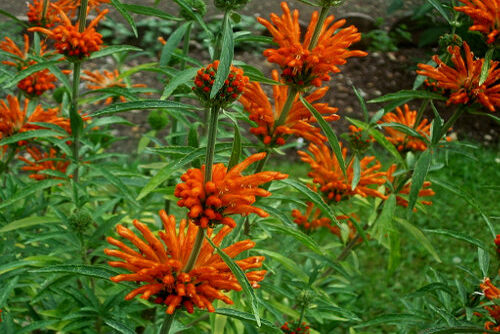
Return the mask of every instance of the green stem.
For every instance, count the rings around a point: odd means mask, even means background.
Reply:
[[[260,160],[256,168],[254,174],[259,173],[263,171],[265,165],[269,159],[271,155],[271,151],[270,150],[266,150],[266,157],[264,159]]]
[[[78,113],[78,107],[79,89],[81,69],[81,62],[75,62],[73,67],[72,100],[70,114],[71,128],[73,132],[73,159],[77,166],[74,172],[73,179],[76,184],[79,180],[79,147],[80,127],[81,119]]]
[[[210,110],[209,130],[208,137],[206,152],[205,167],[205,175],[204,179],[205,183],[212,180],[212,171],[215,152],[215,147],[217,134],[218,120],[219,112],[220,108],[217,106],[213,106]]]
[[[413,126],[413,129],[416,129],[420,123],[423,117],[423,115],[428,106],[429,100],[424,100],[422,103],[421,107],[419,108],[415,122]]]
[[[278,127],[285,123],[287,117],[289,112],[291,109],[296,98],[298,92],[297,88],[292,86],[290,89],[287,99],[284,105],[279,118],[275,124],[274,129],[274,130]]]
[[[79,23],[79,32],[83,32],[85,30],[86,26],[87,10],[88,4],[88,0],[81,0],[81,3],[79,9],[78,21]]]
[[[298,323],[297,322],[297,327],[301,327],[301,323],[302,324],[305,313],[306,308],[308,303],[304,302],[302,304],[302,307]]]
[[[318,42],[321,31],[325,20],[328,14],[329,10],[329,6],[323,6],[321,10],[319,18],[316,26],[309,46],[309,50],[311,50],[315,48]]]
[[[42,10],[41,17],[41,21],[44,25],[45,24],[45,20],[48,9],[49,4],[49,0],[43,0]]]
[[[0,174],[1,176],[4,172],[7,173],[8,173],[9,169],[9,165],[14,156],[15,156],[16,148],[15,144],[12,144],[8,146],[8,153],[6,161],[0,167]],[[0,148],[1,150],[1,146]]]
[[[186,265],[183,270],[183,272],[188,273],[192,270],[200,253],[205,234],[205,229],[204,229],[200,227],[198,230],[195,241],[190,256]]]
[[[464,113],[465,109],[464,107],[460,106],[448,120],[443,126],[441,133],[441,137],[445,136],[448,131],[455,123],[460,116]]]
[[[174,320],[176,312],[175,310],[173,314],[167,314],[162,325],[160,332],[160,334],[168,334],[174,321]]]

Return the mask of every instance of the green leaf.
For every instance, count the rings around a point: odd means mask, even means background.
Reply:
[[[337,159],[339,165],[344,175],[346,175],[346,167],[342,152],[338,139],[330,125],[324,120],[322,115],[305,99],[300,94],[299,97],[304,106],[308,109],[315,118],[326,136],[333,151]]]
[[[228,170],[229,170],[233,167],[239,163],[240,158],[242,151],[241,135],[240,132],[239,128],[237,124],[234,124],[234,138],[231,156],[228,165]]]
[[[231,65],[234,57],[234,47],[233,30],[230,19],[229,15],[225,15],[225,20],[223,26],[221,48],[220,61],[211,91],[210,95],[210,99],[213,99],[224,85],[225,80],[227,79],[230,72]]]
[[[55,217],[43,216],[32,216],[28,217],[14,221],[0,228],[0,233],[4,233],[10,231],[42,224],[50,224],[60,222],[60,219]]]
[[[258,310],[258,300],[254,290],[251,286],[245,274],[241,268],[234,262],[232,258],[228,255],[216,245],[215,245],[209,237],[205,238],[209,243],[217,252],[235,276],[247,297],[250,298],[250,301],[254,317],[256,321],[257,326],[261,328],[261,321]]]
[[[274,224],[267,221],[263,221],[258,224],[263,224],[271,229],[280,233],[286,234],[292,237],[314,252],[319,255],[324,255],[317,242],[313,239],[304,233],[297,229],[294,229],[288,226]]]
[[[57,265],[53,266],[50,266],[30,271],[36,273],[59,273],[74,274],[103,279],[107,280],[112,276],[118,275],[117,273],[104,266],[78,265]]]
[[[208,27],[203,20],[202,16],[198,13],[195,13],[192,9],[192,7],[183,0],[174,0],[178,5],[188,13],[204,30],[208,35],[210,39],[213,39],[213,34],[211,30]]]
[[[125,324],[121,322],[111,319],[104,319],[105,324],[107,324],[107,325],[120,333],[125,334],[134,334],[136,333],[134,329],[131,328]]]
[[[4,307],[7,300],[10,294],[14,289],[19,279],[19,276],[15,276],[14,278],[8,280],[8,282],[3,285],[0,289],[0,309]]]
[[[425,235],[420,229],[409,222],[403,218],[395,217],[395,220],[400,224],[419,242],[433,257],[436,261],[440,263],[442,262],[438,254],[427,237]]]
[[[369,113],[367,108],[366,103],[364,99],[361,95],[357,88],[354,85],[352,86],[355,94],[360,104],[361,108],[363,112],[364,120],[364,122],[369,122]]]
[[[495,229],[493,225],[482,209],[476,201],[473,196],[463,189],[452,185],[438,179],[430,178],[429,180],[434,184],[447,190],[460,197],[466,201],[470,205],[479,212],[482,218],[485,222],[489,229],[493,238],[497,237]]]
[[[56,180],[53,179],[49,180],[44,180],[33,183],[30,183],[30,185],[21,189],[6,200],[0,203],[0,209],[7,207],[14,204],[19,204],[19,201],[27,197],[32,195],[37,192],[55,185],[60,184],[63,180]]]
[[[121,52],[130,51],[142,51],[142,49],[134,46],[126,45],[114,45],[110,46],[107,46],[104,48],[91,54],[90,59],[94,59],[107,56],[113,54]]]
[[[379,126],[384,127],[390,127],[400,132],[405,133],[405,134],[419,139],[423,141],[428,144],[429,142],[428,138],[427,138],[423,136],[414,129],[409,127],[406,125],[399,123],[395,123],[391,122],[389,123],[384,123],[379,125]]]
[[[488,78],[488,74],[491,64],[492,57],[495,50],[495,48],[491,48],[486,52],[485,56],[481,71],[480,77],[479,86],[483,85],[487,78]]]
[[[406,90],[402,90],[395,93],[391,93],[372,100],[368,101],[368,103],[382,103],[396,100],[409,99],[425,99],[442,100],[442,101],[446,100],[446,97],[436,93],[426,91]]]
[[[451,296],[455,295],[454,294],[454,293],[446,284],[438,282],[436,282],[427,285],[408,295],[407,297],[412,298],[422,296],[430,292],[437,291],[441,291],[445,292]]]
[[[479,266],[482,272],[484,278],[490,276],[488,275],[490,260],[489,253],[483,249],[482,248],[478,248],[478,256]]]
[[[233,318],[255,325],[257,324],[254,315],[244,312],[233,309],[221,308],[216,309],[215,313],[229,317]],[[265,329],[274,331],[277,333],[281,333],[281,330],[275,326],[272,322],[264,319],[261,319],[262,328]]]
[[[425,232],[442,235],[450,237],[459,240],[464,241],[487,251],[488,250],[488,246],[483,245],[483,243],[479,240],[459,232],[442,229],[430,230],[432,229],[425,229],[424,232]]]
[[[427,0],[443,17],[451,26],[451,20],[448,14],[444,8],[439,0]]]
[[[159,66],[163,67],[167,66],[171,58],[173,53],[183,38],[186,32],[192,23],[190,22],[186,22],[180,26],[171,34],[166,43],[163,47],[161,54]]]
[[[353,124],[357,127],[368,131],[371,136],[390,153],[396,158],[397,162],[403,166],[407,166],[405,162],[398,151],[391,142],[389,142],[385,136],[381,133],[375,129],[371,128],[369,124],[347,117],[346,117],[349,122]]]
[[[278,262],[289,272],[296,278],[306,283],[309,279],[308,275],[301,269],[300,265],[293,260],[289,257],[285,256],[280,253],[268,250],[262,249],[256,249],[257,252]]]
[[[361,172],[360,161],[358,156],[357,153],[354,157],[353,164],[353,172],[354,174],[351,185],[351,189],[354,190],[357,186],[360,180]]]
[[[275,85],[282,85],[280,82],[267,78],[260,70],[252,66],[236,61],[232,63],[243,69],[245,76],[249,77],[250,81],[264,83],[264,84]]]
[[[410,215],[417,201],[419,192],[423,186],[426,177],[432,160],[432,154],[429,149],[424,151],[416,162],[412,177],[411,186],[409,197],[409,202],[408,207],[409,213]]]
[[[61,62],[57,60],[55,61],[50,61],[40,62],[36,64],[32,65],[16,74],[12,79],[10,79],[8,83],[4,88],[9,88],[15,86],[18,82],[27,77],[35,73],[49,68],[50,67],[60,63]]]
[[[303,184],[297,181],[290,179],[287,179],[279,181],[286,184],[294,188],[300,192],[304,195],[310,200],[333,222],[339,225],[339,223],[334,213],[317,192],[315,192]]]
[[[123,183],[121,179],[112,174],[113,173],[105,168],[101,168],[96,164],[90,164],[91,168],[95,170],[99,173],[114,186],[115,186],[124,197],[128,201],[138,207],[141,205],[136,201],[135,196],[135,192],[130,189]]]
[[[499,332],[489,330],[485,330],[485,329],[480,327],[462,326],[457,326],[453,327],[437,327],[424,330],[418,333],[421,334],[445,334],[466,333],[490,333],[494,334]]]
[[[471,111],[467,111],[471,114],[479,115],[488,117],[492,119],[498,123],[499,125],[500,123],[500,117],[498,117],[489,112],[483,112]]]
[[[124,103],[114,104],[110,106],[91,114],[92,117],[113,114],[115,113],[133,110],[158,109],[162,108],[176,110],[191,110],[195,107],[185,104],[171,101],[153,100],[144,100],[142,101],[126,102]]]
[[[21,20],[14,15],[13,15],[8,12],[4,10],[0,9],[0,15],[2,15],[10,18],[16,22],[18,24],[26,28],[28,28],[28,25],[22,20]]]
[[[131,27],[135,37],[138,38],[138,35],[137,28],[133,19],[130,15],[127,10],[119,0],[111,0],[111,4],[116,8],[129,24]]]
[[[180,18],[176,17],[158,9],[146,6],[139,5],[133,4],[122,4],[122,7],[126,9],[127,11],[142,15],[148,16],[150,17],[152,16],[171,21],[177,21],[181,20]]]
[[[383,324],[416,324],[421,323],[427,320],[426,318],[423,318],[415,314],[386,314],[367,321],[365,321],[361,324],[354,326],[354,328],[359,328],[373,326]]]
[[[163,91],[162,95],[160,99],[165,100],[169,98],[171,94],[175,91],[175,89],[181,85],[185,84],[195,76],[198,70],[198,68],[189,68],[187,69],[179,72],[171,78],[171,79],[165,87]]]

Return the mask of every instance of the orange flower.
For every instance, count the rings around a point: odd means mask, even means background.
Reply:
[[[273,85],[274,108],[271,104],[266,94],[258,82],[249,82],[239,100],[246,111],[250,114],[249,119],[257,123],[257,127],[249,129],[251,132],[257,136],[267,145],[283,145],[285,142],[285,137],[292,134],[318,144],[323,142],[327,139],[321,133],[320,129],[310,124],[316,120],[302,103],[297,96],[291,108],[283,125],[275,127],[275,123],[279,119],[288,96],[288,86],[277,85]],[[325,121],[334,121],[340,118],[336,113],[339,109],[328,106],[326,103],[316,103],[312,105],[324,116]],[[305,98],[310,104],[324,97],[329,88],[324,87],[314,91]],[[278,80],[279,74],[275,69],[272,73],[273,80]]]
[[[301,326],[298,322],[289,324],[288,322],[285,322],[285,324],[281,326],[281,331],[282,329],[283,333],[290,334],[309,334],[310,332],[310,327],[304,322],[303,321]],[[291,326],[292,328],[289,327]]]
[[[225,295],[222,291],[240,291],[241,287],[236,278],[218,254],[214,255],[214,248],[204,239],[200,253],[194,266],[188,273],[184,271],[192,250],[195,238],[199,228],[195,225],[182,220],[177,234],[175,216],[168,216],[164,210],[159,212],[165,230],[158,232],[160,240],[149,229],[146,225],[134,219],[133,225],[142,233],[145,241],[140,238],[129,229],[121,225],[117,225],[117,231],[120,236],[128,240],[139,249],[139,253],[122,242],[111,237],[106,238],[109,243],[121,249],[119,250],[104,249],[108,256],[118,257],[124,261],[109,261],[110,266],[127,269],[133,273],[117,275],[110,279],[115,282],[128,281],[145,283],[128,294],[124,299],[129,300],[140,294],[143,300],[154,296],[155,303],[167,305],[166,313],[173,314],[176,308],[183,306],[189,313],[193,313],[194,306],[214,313],[213,300],[220,300],[228,304],[233,304],[232,300]],[[254,247],[255,243],[250,240],[244,240],[222,249],[229,257],[234,258],[239,254]],[[244,271],[261,267],[265,258],[261,256],[254,256],[241,260],[234,261]],[[246,272],[246,276],[254,288],[260,287],[258,283],[264,279],[265,270]],[[230,231],[230,227],[224,227],[212,238],[213,244],[220,245],[224,238]],[[212,231],[208,229],[208,237]],[[188,224],[187,234],[184,233]]]
[[[30,96],[37,96],[42,95],[45,91],[50,90],[55,88],[54,82],[58,80],[48,69],[44,69],[28,76],[20,81],[17,87]],[[15,61],[2,61],[2,63],[16,68],[20,71],[38,63],[33,60],[28,60],[28,56],[30,45],[28,35],[24,34],[24,49],[22,50],[9,38],[5,36],[5,40],[0,42],[0,49],[11,54]],[[45,53],[46,44],[42,41],[40,44],[40,51],[39,56],[43,56]]]
[[[125,88],[127,86],[120,77],[118,70],[116,69],[112,72],[103,69],[102,73],[97,70],[93,72],[92,71],[84,70],[82,71],[88,76],[82,76],[82,80],[89,81],[90,83],[86,85],[88,89],[95,90],[107,88],[117,87],[121,87]],[[113,102],[113,97],[108,97],[104,102],[107,106]],[[131,87],[146,87],[146,84],[135,84]],[[125,97],[119,96],[120,102],[125,102],[127,101]]]
[[[409,181],[403,185],[394,185],[394,178],[393,174],[396,170],[397,166],[394,164],[387,170],[387,180],[393,184],[396,191],[396,198],[397,204],[404,207],[408,207],[409,203],[407,199],[411,189],[411,182]],[[425,197],[434,196],[435,192],[430,188],[432,182],[426,181],[423,184],[422,189],[419,190],[418,197]],[[422,200],[421,203],[425,205],[432,205],[432,201],[426,201]],[[416,211],[416,209],[413,210]]]
[[[9,95],[7,98],[7,103],[0,99],[0,138],[8,137],[14,134],[38,129],[43,129],[44,127],[38,125],[32,124],[37,122],[46,123],[51,123],[59,126],[71,134],[70,120],[66,118],[58,116],[60,110],[56,108],[44,110],[40,105],[37,105],[31,115],[27,119],[26,116],[29,100],[26,99],[24,105],[24,109],[21,110],[19,100],[15,97]]]
[[[457,11],[462,12],[467,15],[473,20],[473,25],[468,29],[471,31],[478,31],[486,35],[487,39],[487,43],[494,43],[500,31],[500,2],[497,0],[458,0],[464,4],[463,6],[453,8]]]
[[[212,89],[217,71],[218,71],[219,61],[217,60],[205,68],[200,69],[197,73],[197,75],[194,81],[195,86],[191,88],[202,101],[204,103],[208,105],[217,105],[223,107],[235,101],[241,94],[249,81],[249,78],[245,76],[243,70],[237,67],[231,66],[229,75],[225,81],[223,86],[213,99],[210,98],[210,94]]]
[[[292,210],[292,217],[294,217],[294,222],[306,232],[311,231],[318,229],[322,227],[327,228],[332,233],[336,235],[340,238],[341,236],[341,231],[340,227],[333,223],[330,219],[325,217],[321,217],[322,213],[320,209],[316,208],[312,202],[307,202],[307,208],[305,214],[304,214],[299,210],[296,209]],[[349,216],[341,215],[343,216],[336,216],[337,220],[347,220],[347,225],[349,229],[349,240],[353,239],[356,234],[356,229],[350,220]]]
[[[274,13],[270,15],[272,23],[262,18],[258,18],[259,22],[265,26],[271,33],[274,41],[279,45],[279,49],[268,49],[263,52],[269,62],[278,64],[283,70],[282,76],[287,84],[305,87],[312,85],[320,87],[323,81],[330,81],[330,74],[340,72],[337,66],[345,64],[347,58],[367,56],[366,52],[357,50],[353,51],[349,50],[350,45],[361,40],[361,35],[355,26],[339,29],[345,24],[345,20],[340,20],[334,23],[334,16],[327,17],[322,27],[317,44],[311,48],[311,40],[318,21],[318,12],[314,12],[306,33],[302,41],[299,23],[299,12],[295,9],[292,15],[286,2],[282,2],[281,6],[284,14],[280,17]]]
[[[81,0],[58,0],[55,4],[59,7],[63,8],[66,13],[70,12],[72,16],[73,15],[77,12],[75,10],[79,8],[81,4]],[[106,3],[110,3],[110,0],[88,0],[88,11],[95,9],[97,12],[101,12],[100,7],[101,5]]]
[[[107,14],[108,10],[103,10],[97,17],[93,19],[83,32],[79,32],[79,26],[78,21],[73,25],[68,17],[60,7],[53,5],[53,7],[57,9],[62,20],[61,23],[51,30],[40,27],[33,27],[28,29],[28,31],[37,31],[45,34],[51,39],[55,40],[55,47],[60,54],[64,54],[66,57],[80,59],[87,57],[92,53],[100,50],[102,43],[102,35],[95,31],[95,27],[102,18]]]
[[[28,21],[34,26],[44,27],[48,28],[53,27],[57,23],[61,21],[60,17],[58,16],[58,12],[51,4],[49,0],[45,17],[43,17],[43,0],[33,0],[33,4],[29,3],[28,4],[29,9],[27,13]],[[73,3],[69,3],[65,6],[58,5],[66,12],[73,10],[77,10]]]
[[[42,180],[52,177],[46,174],[38,173],[47,170],[57,171],[65,174],[70,162],[67,158],[65,154],[63,154],[59,157],[57,157],[56,150],[52,148],[50,149],[49,153],[43,152],[45,153],[40,152],[36,147],[27,148],[27,153],[29,153],[33,160],[33,161],[21,156],[17,158],[28,165],[21,167],[21,170],[35,172],[28,177],[38,180]],[[58,176],[53,178],[59,178]]]
[[[485,306],[484,308],[489,312],[491,317],[496,321],[494,322],[489,321],[485,323],[485,329],[490,330],[496,331],[500,331],[500,306],[496,305],[491,306]],[[486,277],[480,287],[484,294],[487,299],[491,301],[500,299],[500,289],[495,286],[491,283],[490,278]]]
[[[360,162],[360,179],[355,189],[352,189],[352,180],[354,176],[353,161],[347,167],[347,179],[343,174],[336,157],[325,144],[320,145],[310,144],[309,149],[313,156],[303,151],[298,152],[302,161],[310,164],[312,170],[307,174],[314,179],[312,181],[320,186],[320,190],[328,200],[332,200],[339,202],[343,199],[358,195],[364,197],[371,196],[386,199],[387,197],[378,191],[369,187],[370,186],[382,185],[386,182],[385,177],[387,172],[380,172],[381,165],[374,156],[364,157]],[[347,153],[347,149],[343,147],[342,152],[345,161]]]
[[[370,143],[374,142],[376,140],[372,136],[368,134],[368,132],[364,130],[353,125],[350,125],[348,129],[349,129],[348,139],[350,145],[353,150],[363,154],[370,147]]]
[[[409,150],[414,151],[425,151],[427,147],[426,143],[420,139],[406,134],[392,127],[387,126],[383,128],[387,135],[387,139],[396,146],[399,151],[405,151]],[[417,111],[411,111],[406,103],[404,106],[404,113],[398,106],[394,112],[391,112],[384,115],[378,123],[396,123],[405,125],[410,128],[414,128],[417,116]],[[428,138],[430,135],[430,124],[427,119],[423,119],[419,125],[414,130],[423,136]]]
[[[174,195],[179,198],[178,205],[189,209],[189,217],[193,219],[195,224],[204,228],[211,227],[217,224],[223,224],[232,227],[236,226],[235,221],[227,215],[238,214],[245,216],[253,212],[262,217],[269,216],[265,211],[252,205],[256,200],[256,196],[266,197],[272,194],[268,191],[258,187],[273,180],[287,179],[287,175],[277,172],[267,171],[245,176],[240,174],[251,164],[265,158],[266,153],[258,153],[249,157],[229,170],[222,164],[214,164],[212,181],[204,183],[204,166],[200,169],[190,169],[181,176],[183,183],[178,184],[175,189]]]
[[[500,104],[500,70],[498,61],[491,61],[485,82],[479,86],[480,77],[484,59],[474,59],[474,55],[465,41],[463,44],[466,60],[463,59],[460,50],[459,46],[449,46],[448,51],[451,56],[451,60],[455,68],[448,66],[435,55],[431,58],[438,64],[436,68],[430,65],[424,64],[417,64],[420,69],[417,73],[435,80],[434,84],[440,88],[446,89],[450,94],[447,104],[465,104],[477,102],[481,104],[491,111],[494,112]]]

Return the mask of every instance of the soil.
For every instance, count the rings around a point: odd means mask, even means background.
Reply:
[[[330,86],[331,88],[325,100],[339,109],[338,115],[359,118],[361,114],[360,106],[352,88],[354,85],[366,100],[403,89],[411,89],[415,78],[416,63],[428,60],[434,49],[420,49],[410,44],[405,46],[394,52],[370,52],[366,58],[349,58],[347,64],[341,67],[341,72],[333,76]],[[383,26],[387,28],[408,14],[410,9],[425,1],[421,0],[404,1],[406,7],[389,15],[387,10],[391,1],[383,0],[351,0],[334,9],[335,17],[347,18],[348,24],[355,23],[363,33],[375,28],[374,22],[378,18],[382,18]],[[488,143],[498,142],[498,134],[496,123],[488,118],[466,114],[454,128],[464,136]],[[120,151],[134,150],[141,135],[150,130],[147,120],[148,111],[139,111],[120,115],[137,125],[131,129],[120,127],[117,135],[127,135],[129,140],[120,142]],[[242,11],[244,15],[268,17],[271,12],[281,13],[279,6],[280,1],[270,1],[254,0]],[[236,51],[235,58],[257,67],[267,74],[275,67],[267,62],[259,51]],[[27,8],[25,1],[0,0],[0,8],[21,17]],[[134,75],[134,82],[146,83],[150,87],[161,87],[154,74],[147,72]],[[314,8],[296,1],[290,1],[291,8],[298,8],[305,25]],[[199,44],[193,43],[190,54],[205,63],[208,59],[208,53]],[[170,13],[175,13],[179,10],[176,5],[164,0],[159,2],[159,8]],[[113,68],[111,63],[86,63],[89,69]],[[155,0],[134,0],[121,2],[153,6]],[[348,123],[342,119],[333,125],[341,132],[346,130]],[[144,58],[135,58],[127,65],[134,66],[144,62],[156,61]],[[208,16],[214,18],[220,17],[213,6],[209,5]],[[371,104],[367,106],[372,114],[382,106]],[[445,117],[452,112],[442,105]],[[360,48],[358,44],[353,49]],[[418,108],[417,104],[411,107]]]

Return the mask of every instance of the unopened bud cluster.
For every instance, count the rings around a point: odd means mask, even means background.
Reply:
[[[233,10],[241,8],[248,4],[250,0],[214,0],[214,4],[218,9],[226,11],[229,10]]]
[[[219,61],[215,61],[215,62],[199,70],[195,79],[193,90],[204,103],[209,106],[218,106],[223,107],[235,101],[240,96],[249,80],[241,69],[231,66],[230,72],[222,87],[213,99],[210,98],[211,91],[213,86],[219,65]]]
[[[197,13],[203,16],[205,15],[207,10],[205,1],[203,0],[185,0],[186,3],[192,11]],[[189,12],[182,8],[179,15],[188,20],[192,19],[192,15]]]

